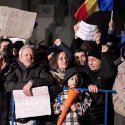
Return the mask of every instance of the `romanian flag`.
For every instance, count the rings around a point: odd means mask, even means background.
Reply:
[[[79,21],[81,20],[85,20],[86,19],[94,13],[98,11],[112,11],[113,10],[113,6],[114,0],[86,0],[78,9],[75,14],[75,18]]]

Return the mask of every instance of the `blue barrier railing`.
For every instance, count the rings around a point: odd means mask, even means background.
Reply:
[[[107,112],[108,106],[108,93],[116,93],[116,91],[114,90],[102,90],[100,88],[98,92],[105,93],[105,105],[104,118],[104,125],[107,125],[107,116],[108,110]],[[14,98],[12,98],[12,125],[14,125]],[[81,88],[75,88],[78,90],[82,92],[88,91],[88,89],[84,88],[85,89]],[[36,119],[34,122],[34,125],[36,125]],[[65,90],[68,90],[68,88],[65,88]]]
[[[104,118],[104,125],[107,125],[107,115],[108,111],[107,113],[108,107],[108,93],[116,93],[116,90],[105,90],[99,89],[99,91],[97,92],[105,93],[105,105]],[[78,90],[82,92],[89,91],[88,89],[84,88],[75,88]],[[68,90],[70,88],[65,88],[65,90]]]

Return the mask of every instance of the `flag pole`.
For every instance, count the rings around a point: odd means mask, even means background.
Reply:
[[[111,12],[111,21],[113,21],[113,9]]]

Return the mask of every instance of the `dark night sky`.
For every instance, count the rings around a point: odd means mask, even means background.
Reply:
[[[114,17],[113,18],[115,25],[115,31],[118,33],[122,30],[124,29],[125,19],[125,0],[115,0],[114,5],[114,10],[113,8],[114,13]],[[105,12],[107,11],[103,12],[100,11],[95,13],[89,18],[88,18],[87,22],[93,24],[98,24],[98,25],[101,30],[105,32],[107,30],[108,22],[110,21],[111,13],[112,12]]]

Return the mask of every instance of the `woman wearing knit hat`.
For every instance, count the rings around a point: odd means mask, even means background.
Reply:
[[[101,51],[99,47],[96,47],[92,49],[88,52],[88,64],[90,69],[92,70],[96,70],[100,68],[101,66]]]
[[[107,52],[108,48],[107,50],[106,46],[102,46],[102,51],[98,46],[92,49],[88,52],[88,70],[86,71],[89,75],[91,77],[92,83],[91,82],[88,86],[89,92],[91,92],[91,94],[93,102],[88,114],[89,114],[86,119],[90,119],[86,121],[86,125],[99,125],[104,123],[104,101],[105,97],[104,93],[98,93],[98,90],[101,89],[112,89],[113,82],[115,77],[116,70],[114,65],[109,56]],[[109,117],[114,115],[111,113],[113,113],[112,101],[110,97],[108,104],[108,125],[112,125],[113,123],[113,117]],[[98,115],[96,114],[98,111]]]

